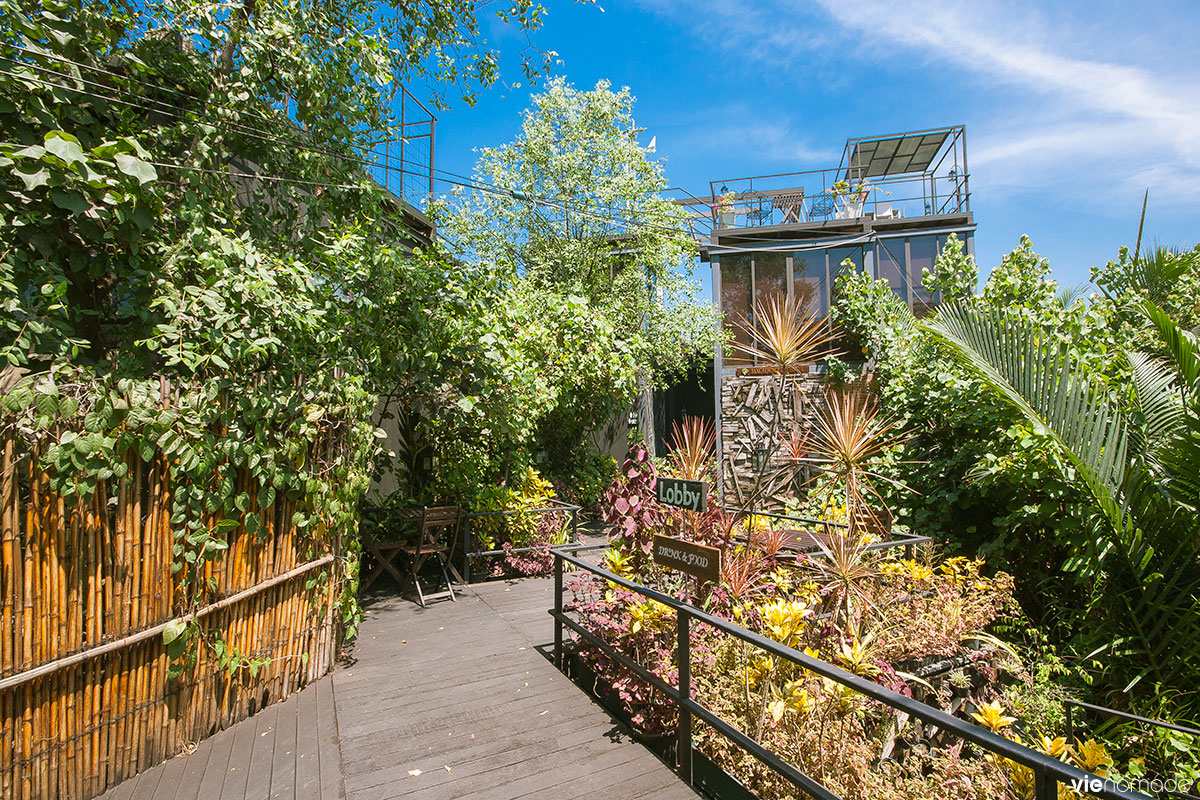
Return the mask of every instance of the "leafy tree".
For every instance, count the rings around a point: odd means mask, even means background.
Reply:
[[[638,143],[633,114],[634,99],[627,87],[614,92],[606,80],[583,92],[556,78],[534,99],[514,143],[482,150],[476,169],[476,183],[483,188],[464,194],[442,211],[447,235],[471,262],[495,264],[507,273],[509,282],[523,292],[548,291],[585,298],[594,312],[606,316],[633,353],[642,380],[663,383],[710,355],[717,335],[712,306],[698,301],[690,275],[695,246],[687,233],[685,210],[660,195],[667,187],[662,168]]]
[[[467,99],[497,79],[498,54],[477,45],[477,5],[463,0],[297,4],[280,0],[149,2],[110,0],[0,0],[0,259],[1,424],[46,442],[42,459],[64,494],[117,490],[129,452],[170,464],[177,567],[189,601],[198,602],[208,588],[196,579],[204,562],[221,556],[230,529],[259,533],[264,510],[280,498],[297,502],[293,523],[314,542],[354,531],[373,441],[371,392],[384,355],[415,365],[437,342],[413,338],[384,353],[363,326],[382,305],[377,288],[403,285],[425,266],[402,255],[390,217],[395,202],[367,176],[362,157],[372,141],[397,136],[393,99],[398,80],[422,78],[461,89]],[[513,26],[530,32],[540,24],[541,6],[516,0],[497,9]],[[261,489],[255,498],[236,491],[238,474],[248,474]],[[178,394],[170,409],[162,409],[161,378]],[[541,68],[533,50],[523,66],[532,76]]]
[[[893,502],[900,521],[922,533],[943,537],[961,549],[1000,558],[1017,577],[1021,606],[1105,688],[1120,690],[1146,682],[1134,695],[1145,698],[1147,688],[1189,685],[1196,655],[1174,644],[1192,635],[1196,572],[1193,501],[1158,507],[1147,487],[1177,480],[1159,461],[1167,451],[1178,475],[1195,473],[1180,460],[1179,395],[1188,377],[1186,356],[1175,357],[1168,342],[1188,339],[1170,313],[1148,324],[1149,283],[1132,276],[1171,272],[1155,297],[1174,298],[1173,314],[1186,313],[1190,254],[1153,254],[1142,258],[1183,262],[1164,265],[1138,264],[1126,253],[1098,273],[1109,296],[1064,305],[1046,264],[1023,236],[1020,246],[1003,260],[977,295],[973,267],[956,247],[947,247],[926,279],[927,288],[939,288],[950,301],[928,325],[919,326],[905,307],[881,294],[886,287],[861,276],[842,277],[838,315],[870,346],[884,407],[915,433],[897,466],[898,477],[919,493],[898,493]],[[1174,372],[1137,351],[1147,349],[1177,362]],[[1111,430],[1098,422],[1102,410],[1124,434],[1101,441]],[[1162,625],[1138,626],[1133,617],[1161,619]]]

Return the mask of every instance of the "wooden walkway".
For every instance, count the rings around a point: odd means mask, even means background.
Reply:
[[[395,596],[371,603],[349,663],[302,692],[201,743],[194,753],[173,759],[108,791],[105,800],[260,800],[321,798],[355,800],[384,800],[388,798],[507,800],[539,797],[569,800],[579,798],[676,800],[698,796],[542,655],[553,635],[548,611],[554,592],[549,578],[517,582],[476,584],[452,603],[443,600],[425,609]]]

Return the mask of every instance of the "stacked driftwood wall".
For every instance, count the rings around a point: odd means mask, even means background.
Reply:
[[[129,458],[129,475],[110,500],[105,486],[85,504],[68,503],[51,491],[47,479],[22,441],[9,438],[0,442],[0,798],[88,798],[285,696],[330,670],[340,636],[333,603],[341,593],[339,543],[300,539],[291,524],[293,506],[281,499],[260,512],[266,529],[254,536],[234,530],[226,555],[206,569],[212,584],[200,605],[185,605],[172,570],[171,487],[163,461]],[[182,617],[196,621],[203,636],[195,637],[197,660],[178,677],[170,679],[163,630]],[[214,634],[246,658],[270,658],[262,668],[223,669],[212,645]],[[243,478],[243,489],[255,498],[257,488]]]
[[[757,505],[761,509],[768,510],[770,496],[787,487],[763,486],[764,479],[776,483],[787,480],[788,470],[780,470],[786,454],[778,439],[794,430],[801,436],[809,429],[813,416],[820,411],[825,382],[822,375],[802,373],[788,375],[781,384],[779,375],[745,374],[752,370],[739,370],[737,375],[723,377],[721,387],[721,413],[722,475],[726,499],[739,507],[746,507],[756,486],[763,497]],[[754,469],[754,446],[772,441],[772,435],[776,445],[767,449],[771,457],[761,473]],[[771,432],[777,408],[781,413],[781,423]]]

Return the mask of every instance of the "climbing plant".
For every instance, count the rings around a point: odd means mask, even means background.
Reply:
[[[0,425],[26,443],[66,500],[118,492],[134,460],[165,465],[170,480],[177,593],[184,613],[210,595],[204,566],[224,556],[233,530],[264,540],[272,534],[271,515],[281,508],[314,555],[341,538],[347,591],[339,603],[353,631],[358,500],[366,489],[377,432],[371,422],[379,363],[397,354],[373,344],[367,325],[381,300],[374,287],[400,284],[417,269],[388,220],[395,203],[369,178],[363,159],[370,142],[398,136],[394,99],[399,79],[430,80],[435,101],[458,89],[468,102],[499,78],[500,54],[478,44],[477,5],[463,0],[302,4],[271,0],[233,4],[211,0],[128,2],[124,0],[0,0]],[[528,33],[540,26],[541,6],[518,0],[495,8],[505,22]],[[552,54],[530,47],[517,65],[526,79],[536,79]],[[170,630],[168,647],[183,665],[192,644],[186,630]],[[222,664],[249,667],[250,661],[214,639]],[[399,343],[408,352],[424,352],[436,343],[413,338]]]

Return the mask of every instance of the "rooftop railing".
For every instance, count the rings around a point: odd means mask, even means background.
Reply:
[[[845,180],[845,169],[831,169],[725,179],[711,182],[711,197],[676,201],[689,206],[708,206],[714,229],[799,225],[842,220],[911,218],[966,213],[970,207],[968,175],[952,166],[944,172],[884,176],[863,181]]]

